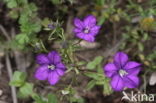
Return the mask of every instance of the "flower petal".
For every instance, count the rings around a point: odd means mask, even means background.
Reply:
[[[48,76],[48,66],[47,65],[43,65],[39,67],[35,73],[35,78],[39,80],[46,80]]]
[[[65,69],[66,69],[65,65],[61,62],[57,64],[56,67],[56,68]]]
[[[84,26],[83,22],[79,19],[77,18],[75,18],[74,21],[74,25],[78,28],[82,29]]]
[[[94,42],[95,41],[95,37],[91,35],[85,35],[83,39],[89,42]]]
[[[64,64],[60,62],[60,63],[56,65],[57,70],[56,68],[57,73],[61,76],[64,75],[64,74],[66,70],[66,68]]]
[[[127,54],[126,54],[123,52],[120,52],[116,53],[116,54],[114,58],[114,62],[116,65],[117,67],[118,65],[118,68],[122,69],[127,62],[128,61],[128,57]]]
[[[127,62],[124,68],[129,74],[134,75],[138,75],[139,71],[140,73],[141,68],[141,64],[133,61],[129,61],[131,62]]]
[[[82,29],[76,28],[72,31],[75,33],[79,33],[82,32]]]
[[[48,76],[48,80],[51,85],[55,85],[59,80],[60,78],[57,72],[55,71],[51,71],[53,72],[50,72]]]
[[[117,74],[117,72],[115,71],[110,72],[106,71],[105,72],[106,77],[110,77],[109,78]]]
[[[92,42],[96,39],[95,38],[94,36],[82,33],[77,33],[76,36],[81,39],[85,40],[89,42]]]
[[[86,34],[82,33],[76,33],[76,36],[81,39],[83,39]]]
[[[111,77],[115,74],[117,73],[118,68],[115,68],[117,67],[113,64],[115,63],[109,63],[105,65],[103,69],[104,69],[105,73],[105,74],[107,77]]]
[[[53,51],[49,53],[48,56],[49,59],[51,63],[56,64],[60,62],[61,60],[61,58],[58,52],[54,51]]]
[[[58,68],[57,67],[56,72],[57,72],[59,76],[63,76],[65,72],[65,70]]]
[[[39,54],[38,56],[37,54],[36,61],[37,63],[41,65],[46,64],[50,63],[49,62],[49,60],[46,54]]]
[[[126,87],[131,88],[137,88],[139,84],[139,78],[137,76],[131,75],[129,75],[123,78],[123,79]]]
[[[91,28],[90,31],[91,35],[95,36],[96,35],[97,35],[101,26],[95,26]]]
[[[128,61],[124,67],[125,70],[133,69],[137,68],[141,66],[141,64],[133,61],[129,61],[129,63]]]
[[[114,75],[111,81],[111,85],[114,90],[116,91],[120,91],[124,89],[124,83],[122,79],[119,75]]]
[[[96,25],[96,20],[95,16],[91,15],[87,16],[84,20],[84,23],[85,27],[92,27]]]

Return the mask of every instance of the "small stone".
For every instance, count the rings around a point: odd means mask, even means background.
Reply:
[[[0,96],[2,96],[3,92],[0,88]]]
[[[149,80],[149,84],[152,86],[156,84],[156,72],[153,72]]]

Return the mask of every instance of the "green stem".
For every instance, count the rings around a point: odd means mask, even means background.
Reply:
[[[48,51],[44,45],[41,39],[40,42],[40,43],[42,47],[45,52],[49,52]]]

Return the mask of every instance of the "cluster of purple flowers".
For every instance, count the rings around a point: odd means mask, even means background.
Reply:
[[[111,63],[106,64],[103,69],[104,69],[105,75],[109,78],[111,78],[111,82],[110,82],[112,89],[114,89],[116,91],[120,91],[124,89],[125,87],[128,88],[137,88],[138,84],[139,86],[139,82],[138,73],[139,73],[141,68],[141,64],[134,61],[129,61],[127,54],[126,54],[122,52],[118,52],[114,57],[114,61]],[[55,85],[60,79],[60,77],[64,75],[66,70],[66,68],[64,64],[62,63],[61,58],[58,52],[54,51],[51,52],[47,54],[39,54],[36,59],[37,63],[40,65],[35,73],[35,77],[39,80],[48,80],[51,85]],[[74,26],[75,24],[74,32],[77,37],[81,39],[83,39],[87,41],[92,42],[95,40],[95,36],[98,34],[100,27],[101,26],[96,25],[96,18],[92,15],[88,15],[82,22],[80,19],[76,18],[74,20]]]

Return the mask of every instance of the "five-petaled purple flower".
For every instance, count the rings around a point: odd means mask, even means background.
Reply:
[[[139,80],[138,76],[137,76],[140,71],[141,67],[141,64],[133,61],[129,61],[128,58],[127,54],[126,54],[122,52],[118,52],[115,56],[114,58],[114,62],[113,63],[109,63],[104,66],[104,68],[103,68],[107,77],[111,78],[111,83],[110,83],[112,88],[116,91],[122,91],[125,87],[130,88],[137,88],[137,87],[139,84]]]
[[[39,54],[36,58],[37,63],[40,65],[37,70],[35,74],[35,77],[39,80],[48,80],[51,85],[55,85],[59,80],[61,75],[62,76],[63,76],[66,70],[66,69],[65,65],[61,62],[61,58],[59,54],[55,51],[53,51],[49,53],[47,54],[49,55],[45,54]]]
[[[96,18],[92,15],[90,15],[86,17],[85,18],[82,22],[80,19],[76,18],[74,20],[74,26],[75,24],[74,32],[76,36],[77,37],[81,39],[83,39],[87,41],[92,42],[95,40],[95,36],[98,34],[100,27],[101,26],[96,25]]]

